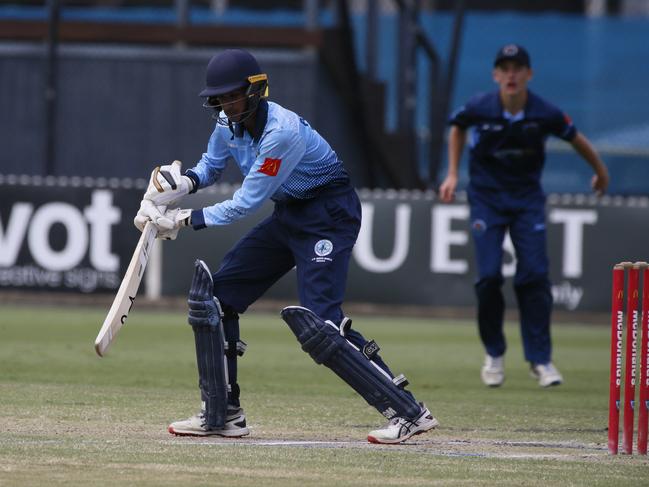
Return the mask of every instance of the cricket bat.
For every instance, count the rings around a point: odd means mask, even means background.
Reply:
[[[95,340],[95,351],[101,358],[105,355],[119,331],[125,323],[134,301],[148,261],[157,233],[155,225],[149,221],[145,226],[125,274],[109,311]]]

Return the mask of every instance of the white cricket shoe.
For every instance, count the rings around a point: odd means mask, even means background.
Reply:
[[[222,429],[206,429],[205,424],[204,411],[202,410],[197,414],[187,419],[171,423],[168,428],[169,433],[179,436],[211,436],[236,437],[242,437],[249,434],[249,430],[246,426],[246,421],[244,412],[242,408],[229,407],[227,413],[225,425]]]
[[[484,384],[490,387],[498,387],[502,385],[505,379],[504,366],[504,355],[497,357],[493,357],[486,353],[484,365],[481,370],[481,378]]]
[[[387,444],[393,444],[400,443],[415,435],[423,433],[434,428],[439,425],[438,421],[424,404],[420,403],[422,409],[420,414],[416,419],[412,420],[400,417],[394,417],[383,427],[376,430],[370,431],[367,438],[370,443]]]
[[[533,378],[538,379],[539,386],[546,387],[560,385],[563,381],[562,376],[558,370],[553,364],[552,362],[545,364],[532,364],[530,374]]]

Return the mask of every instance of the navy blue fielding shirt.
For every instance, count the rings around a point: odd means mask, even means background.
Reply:
[[[529,91],[527,101],[522,113],[512,115],[504,111],[498,91],[475,96],[451,115],[449,123],[464,129],[472,128],[469,141],[470,153],[469,173],[470,177],[470,186],[476,189],[486,189],[512,191],[541,188],[540,181],[545,159],[545,141],[550,134],[567,141],[573,140],[577,131],[570,118],[555,106]]]

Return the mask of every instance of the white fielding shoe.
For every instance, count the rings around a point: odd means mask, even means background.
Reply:
[[[539,386],[546,387],[560,385],[563,381],[562,376],[558,370],[553,364],[552,362],[545,364],[532,364],[530,375],[534,378],[538,380]]]
[[[484,384],[490,387],[498,387],[502,385],[505,379],[504,366],[504,355],[497,357],[493,357],[487,354],[485,357],[485,361],[481,371],[481,378]]]
[[[384,427],[376,430],[370,431],[367,438],[370,443],[385,444],[396,444],[404,441],[415,435],[421,434],[434,428],[439,425],[438,420],[432,416],[431,412],[426,407],[423,403],[420,403],[422,409],[420,414],[415,420],[409,420],[405,418],[397,417],[392,418]]]
[[[217,436],[237,438],[245,436],[249,434],[249,430],[246,426],[246,421],[244,412],[242,408],[230,408],[229,406],[225,424],[222,429],[214,429],[210,430],[205,428],[204,412],[202,411],[195,415],[185,420],[177,421],[170,424],[168,428],[169,433],[179,436]]]

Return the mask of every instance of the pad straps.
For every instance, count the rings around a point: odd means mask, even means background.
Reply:
[[[241,340],[237,340],[235,341],[226,341],[225,346],[225,353],[228,358],[235,358],[239,356],[243,356],[247,348],[247,344]]]

